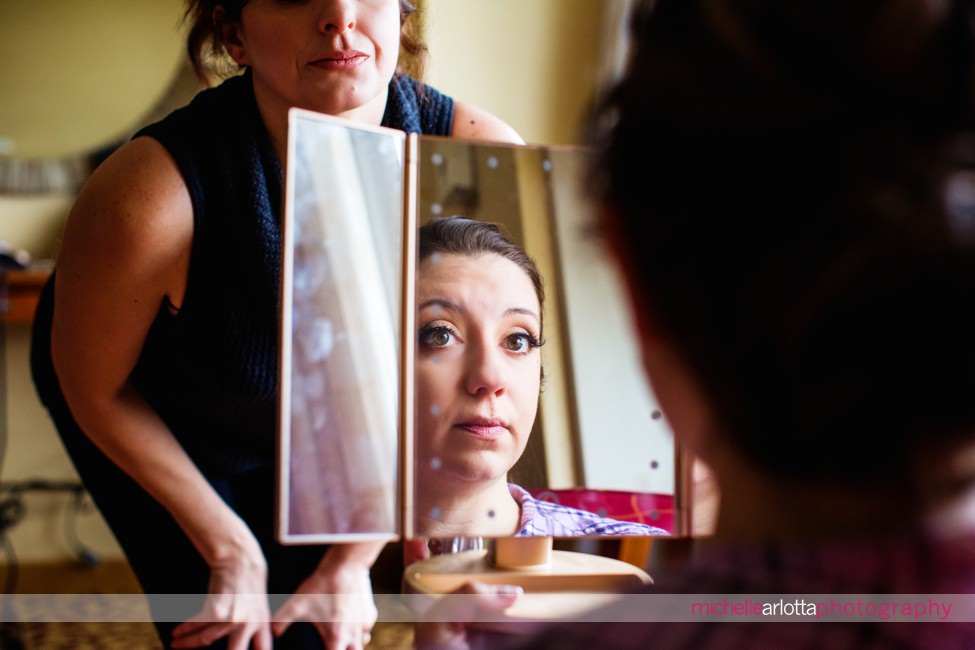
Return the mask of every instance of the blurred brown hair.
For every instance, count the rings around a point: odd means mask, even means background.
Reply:
[[[635,47],[626,74],[604,100],[593,127],[592,141],[600,150],[591,185],[607,210],[631,280],[655,326],[678,351],[707,395],[715,420],[737,449],[769,473],[798,480],[817,476],[852,485],[881,479],[891,485],[909,485],[918,449],[947,448],[972,440],[975,424],[975,319],[965,297],[975,295],[975,146],[972,96],[975,77],[975,10],[967,0],[660,0],[642,3],[633,20]]]

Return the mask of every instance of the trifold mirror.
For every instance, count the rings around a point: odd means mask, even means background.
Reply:
[[[284,214],[278,536],[286,544],[408,537],[460,537],[553,534],[551,530],[502,521],[502,512],[547,511],[551,503],[594,513],[586,527],[555,530],[554,536],[679,533],[683,529],[675,499],[676,464],[673,440],[643,375],[621,281],[596,232],[594,208],[581,190],[589,152],[585,149],[475,143],[362,126],[307,111],[291,109]],[[417,227],[435,218],[455,216],[499,224],[502,232],[531,255],[544,281],[544,346],[539,349],[542,379],[504,385],[503,391],[522,391],[514,402],[538,406],[537,417],[525,416],[519,441],[502,454],[493,448],[509,433],[506,421],[431,418],[449,409],[451,396],[473,388],[463,384],[471,365],[444,348],[467,341],[455,319],[469,317],[465,307],[438,296],[432,312],[416,300],[426,290],[424,276],[441,255],[417,262]],[[532,323],[510,322],[491,332],[514,353],[541,332],[527,332]],[[508,489],[477,500],[478,462],[490,464],[483,474],[500,473]],[[470,288],[463,295],[505,306],[504,283]],[[417,385],[417,366],[447,363]],[[459,282],[469,273],[441,267],[439,277]],[[427,339],[435,341],[440,357],[425,360]],[[513,297],[507,313],[529,313]],[[445,376],[445,386],[429,388],[430,377]],[[606,519],[635,526],[605,526]],[[488,266],[470,266],[483,276]],[[459,494],[473,495],[466,506]]]

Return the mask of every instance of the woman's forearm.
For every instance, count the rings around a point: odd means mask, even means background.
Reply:
[[[78,197],[65,226],[57,267],[51,339],[52,361],[65,398],[77,423],[95,445],[169,511],[210,566],[243,550],[253,562],[263,559],[256,541],[244,523],[219,496],[186,453],[167,426],[129,381],[162,304],[184,294],[193,232],[193,211],[188,191],[173,160],[159,142],[139,137],[120,148],[98,167]]]
[[[138,483],[170,513],[207,563],[212,567],[235,557],[248,557],[255,563],[261,555],[260,548],[247,526],[216,492],[161,419],[136,390],[127,384],[117,395],[100,399],[89,397],[77,405],[69,403],[82,430],[111,460]]]
[[[318,567],[319,571],[331,572],[344,569],[363,569],[368,571],[375,562],[385,545],[385,542],[359,542],[355,543],[335,544],[329,548]]]

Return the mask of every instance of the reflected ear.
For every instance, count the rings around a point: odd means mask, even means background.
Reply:
[[[219,29],[220,33],[221,43],[229,55],[237,64],[242,66],[249,65],[249,60],[246,54],[243,38],[241,38],[240,21],[229,20],[223,7],[219,5],[214,10],[212,16],[213,24]]]

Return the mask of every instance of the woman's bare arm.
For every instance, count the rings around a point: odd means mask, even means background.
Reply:
[[[525,142],[514,129],[506,123],[483,109],[461,101],[455,101],[454,119],[451,136],[460,139],[521,144]]]
[[[123,146],[97,169],[79,196],[67,222],[57,265],[52,347],[53,362],[68,405],[79,426],[105,454],[168,510],[211,568],[210,592],[226,594],[264,594],[267,569],[261,548],[248,527],[217,494],[158,415],[128,381],[141,352],[147,333],[165,298],[179,306],[185,288],[193,231],[192,207],[187,189],[173,161],[158,142],[142,137]],[[250,599],[246,624],[208,625],[203,632],[213,639],[229,635],[232,645],[246,644],[252,637],[256,648],[271,648],[266,599]]]
[[[80,195],[67,221],[57,266],[52,348],[53,360],[65,397],[79,425],[98,447],[168,509],[209,563],[244,542],[232,539],[234,529],[244,526],[213,490],[154,411],[131,386],[129,378],[139,356],[149,328],[166,296],[178,304],[182,300],[193,232],[192,210],[188,192],[176,167],[163,148],[154,140],[140,138],[124,146],[98,168]],[[228,527],[213,526],[219,521]]]

